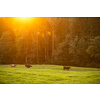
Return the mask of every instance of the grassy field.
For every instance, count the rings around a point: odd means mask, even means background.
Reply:
[[[91,68],[75,67],[71,67],[71,69],[69,71],[67,70],[64,71],[63,68],[63,66],[53,65],[32,65],[32,67],[30,68],[25,68],[25,66],[23,65],[17,65],[17,67],[15,68],[11,68],[10,65],[0,65],[0,84],[100,84],[100,69],[96,68]]]

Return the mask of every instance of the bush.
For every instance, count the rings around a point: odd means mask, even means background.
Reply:
[[[100,68],[100,64],[93,62],[89,63],[87,63],[86,66],[87,67],[99,68]]]

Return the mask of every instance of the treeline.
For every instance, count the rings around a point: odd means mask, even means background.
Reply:
[[[0,64],[5,64],[16,63],[23,64],[27,63],[36,64],[48,63],[48,64],[52,63],[53,64],[68,65],[90,67],[99,67],[100,63],[100,48],[99,50],[100,42],[100,18],[91,18],[87,17],[83,18],[78,18],[58,17],[45,17],[29,18],[29,20],[25,21],[20,21],[16,18],[12,18],[10,17],[4,18],[0,18]]]
[[[66,34],[66,36],[64,40],[60,43],[59,44],[57,48],[54,53],[55,54],[54,59],[54,60],[57,64],[68,65],[80,66],[93,67],[100,67],[99,64],[100,66],[100,50],[99,46],[100,42],[100,18],[70,18],[69,26],[69,30],[70,30],[68,34]]]

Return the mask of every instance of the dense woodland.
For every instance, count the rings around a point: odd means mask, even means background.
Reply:
[[[53,64],[68,65],[75,66],[94,67],[100,67],[100,22],[100,18],[84,17],[83,18],[79,17],[75,18],[75,17],[48,17],[32,17],[26,20],[22,20],[15,17],[0,17],[0,64],[9,64],[13,63],[18,64],[24,64],[28,63],[33,64]]]

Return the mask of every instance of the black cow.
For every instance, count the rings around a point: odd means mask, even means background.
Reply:
[[[33,67],[29,64],[26,64],[25,67],[28,68]]]
[[[63,70],[67,70],[65,69],[69,70],[71,67],[64,66],[63,69]]]
[[[18,65],[14,64],[9,65],[12,67],[16,67]]]

